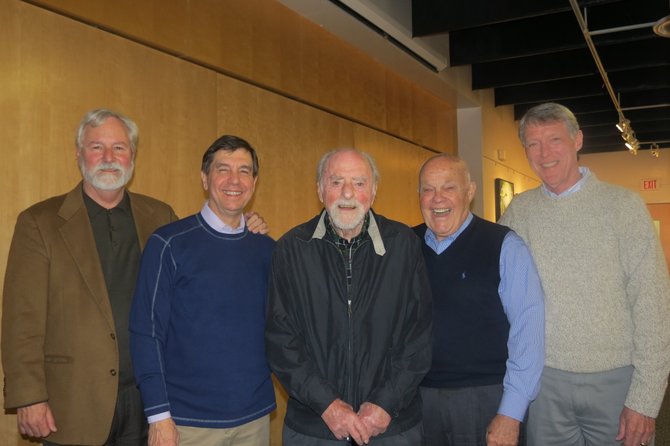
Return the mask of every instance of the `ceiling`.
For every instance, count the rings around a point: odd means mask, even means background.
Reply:
[[[496,105],[513,105],[516,119],[520,118],[527,109],[536,104],[549,101],[563,103],[575,113],[585,134],[583,153],[592,153],[628,150],[615,126],[620,118],[612,96],[618,101],[625,117],[630,120],[642,150],[649,149],[652,142],[670,148],[670,39],[654,34],[651,24],[670,14],[670,2],[666,0],[581,0],[576,14],[568,0],[411,0],[411,25],[413,38],[448,34],[448,67],[472,65],[472,90],[494,88]],[[587,43],[590,38],[611,86],[610,94]],[[580,26],[578,15],[583,16],[585,33]]]
[[[472,90],[494,89],[496,105],[513,105],[516,120],[532,105],[549,101],[562,103],[575,112],[585,135],[583,154],[628,150],[615,125],[620,119],[615,100],[635,131],[641,150],[648,150],[653,142],[664,148],[670,147],[670,38],[659,37],[652,30],[653,23],[670,14],[670,0],[278,0],[308,19],[317,23],[441,97],[448,97],[455,81],[459,108],[477,106],[472,100]],[[587,43],[589,38],[612,88],[608,89]],[[572,4],[584,21],[580,24]]]

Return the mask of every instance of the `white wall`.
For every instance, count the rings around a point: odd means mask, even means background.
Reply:
[[[586,166],[594,172],[599,179],[619,185],[639,193],[647,204],[670,203],[670,148],[661,149],[659,158],[653,158],[648,150],[640,150],[636,156],[632,155],[626,151],[597,154],[586,154],[580,156],[580,165]],[[656,180],[656,190],[643,190],[643,180]]]

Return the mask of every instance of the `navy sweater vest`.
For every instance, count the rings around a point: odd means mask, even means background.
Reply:
[[[508,358],[507,343],[509,332],[509,324],[501,303],[498,291],[500,280],[500,255],[503,241],[509,229],[474,216],[470,224],[442,254],[438,255],[423,242],[422,247],[433,292],[433,355],[432,366],[421,385],[428,387],[451,388],[472,387],[502,383]],[[414,228],[418,236],[423,240],[427,227],[423,224]]]

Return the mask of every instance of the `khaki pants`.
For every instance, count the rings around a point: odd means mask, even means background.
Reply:
[[[242,425],[231,428],[204,428],[185,426],[176,426],[180,437],[179,442],[179,446],[268,446],[270,441],[270,414],[258,419]]]

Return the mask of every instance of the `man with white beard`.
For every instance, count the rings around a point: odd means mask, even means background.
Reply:
[[[311,220],[291,230],[278,241],[273,257],[266,327],[266,349],[270,366],[289,394],[283,437],[284,446],[313,446],[342,444],[343,440],[360,445],[373,441],[375,445],[414,446],[422,444],[421,409],[418,386],[430,366],[431,344],[431,309],[430,286],[427,278],[419,240],[406,225],[387,219],[371,210],[377,189],[378,171],[370,155],[351,149],[342,149],[326,153],[319,162],[317,173],[317,193],[325,209]]]
[[[2,332],[2,357],[6,383],[5,408],[16,408],[18,428],[22,435],[43,439],[45,444],[111,444],[129,446],[146,444],[146,424],[130,363],[128,343],[128,316],[141,250],[146,240],[155,229],[176,219],[175,213],[167,204],[146,196],[129,192],[124,188],[133,175],[138,136],[137,125],[127,117],[107,109],[96,109],[86,114],[80,124],[76,139],[76,157],[83,179],[71,192],[34,204],[18,216],[9,256],[5,279]]]

